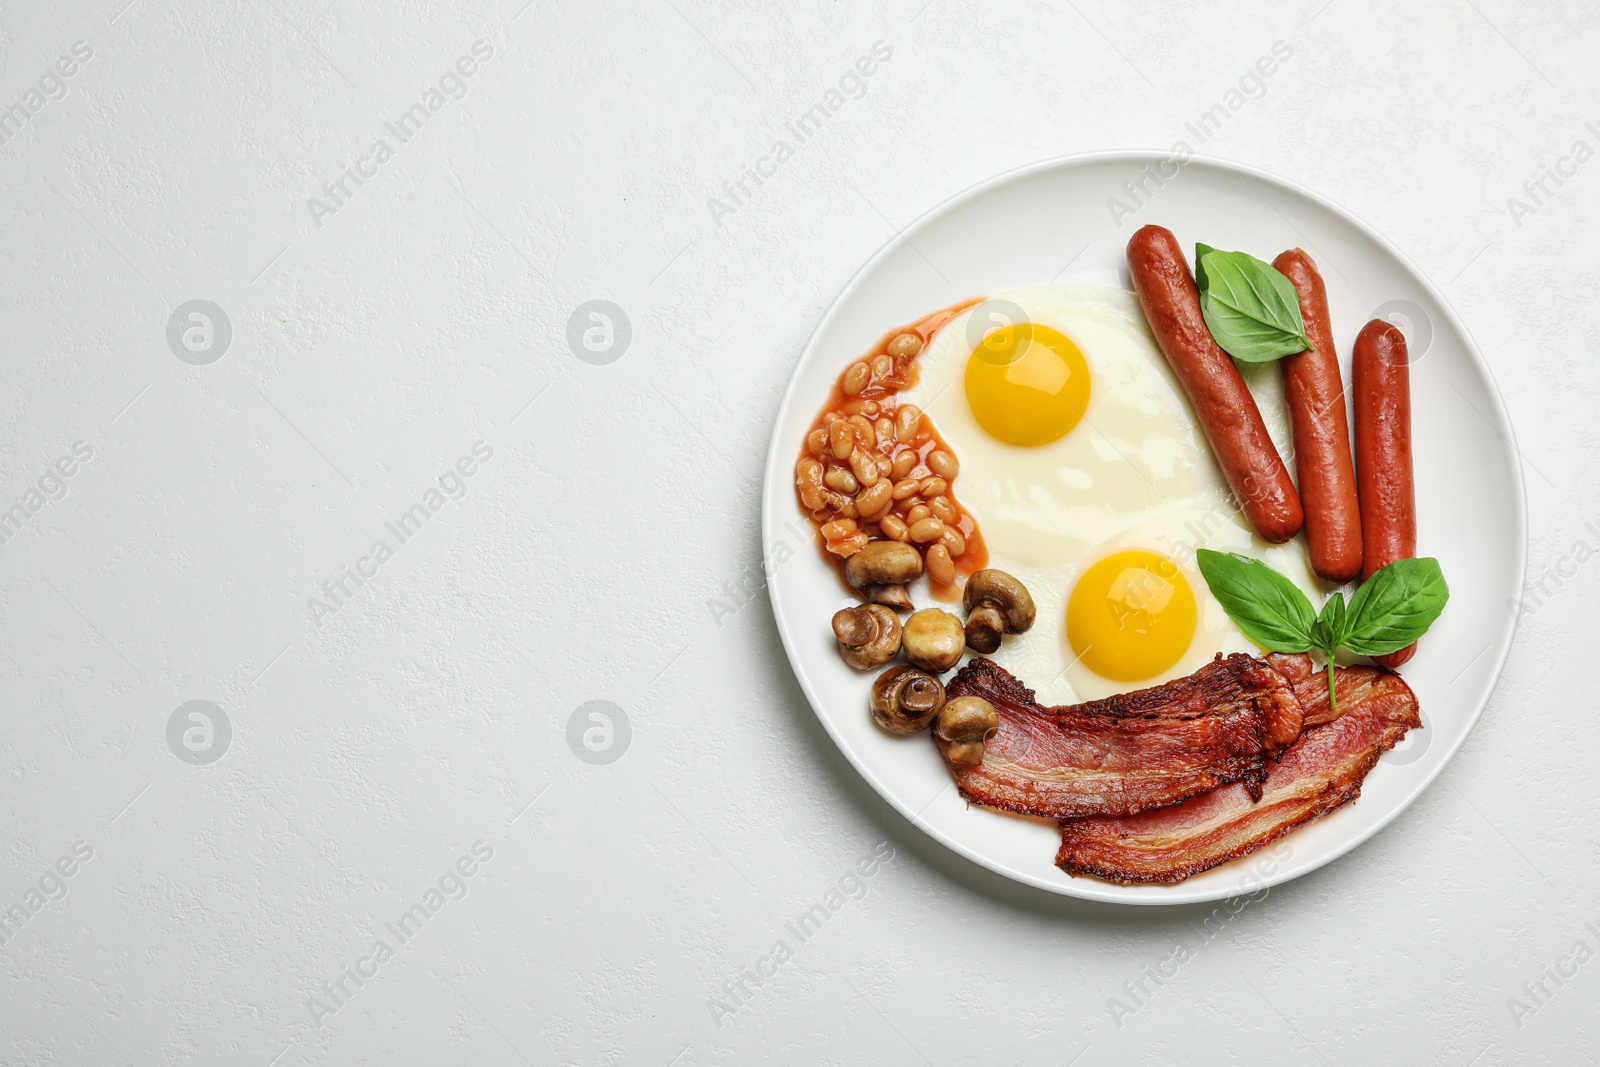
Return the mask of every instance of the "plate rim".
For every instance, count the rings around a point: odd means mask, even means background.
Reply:
[[[775,544],[774,477],[788,483],[787,466],[778,459],[795,451],[778,438],[783,414],[795,399],[799,370],[864,277],[903,242],[907,242],[930,222],[999,186],[1039,172],[1103,163],[1152,163],[1171,158],[1172,153],[1148,149],[1110,149],[1060,155],[1024,164],[982,179],[937,202],[887,239],[846,281],[817,322],[790,369],[789,379],[776,410],[762,481],[761,533],[763,546]],[[768,578],[768,600],[790,668],[805,695],[810,710],[857,773],[911,825],[957,855],[1011,881],[1062,896],[1105,903],[1146,906],[1204,903],[1238,896],[1235,890],[1182,893],[1180,882],[1161,895],[1131,897],[1115,893],[1124,887],[1083,878],[1056,883],[999,866],[919,817],[879,777],[819,709],[820,700],[807,674],[801,669],[787,621],[772,591]],[[1198,163],[1277,186],[1316,203],[1379,245],[1416,279],[1466,341],[1467,355],[1488,384],[1494,415],[1515,460],[1510,466],[1516,508],[1515,585],[1525,588],[1528,547],[1527,499],[1521,452],[1500,385],[1467,324],[1428,274],[1381,232],[1338,202],[1296,181],[1249,164],[1210,155],[1190,154],[1183,166]],[[1466,726],[1433,771],[1420,778],[1385,815],[1341,846],[1256,880],[1257,892],[1302,877],[1354,851],[1407,811],[1453,760],[1475,728],[1500,683],[1522,619],[1513,612],[1511,626],[1496,651],[1491,682],[1469,713]],[[770,563],[763,547],[764,574]]]

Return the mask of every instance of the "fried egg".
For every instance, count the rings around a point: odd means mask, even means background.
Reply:
[[[990,565],[1011,573],[1028,587],[1037,607],[1036,623],[1027,634],[1008,637],[994,658],[1051,704],[1098,698],[1188,675],[1219,652],[1256,651],[1211,596],[1194,563],[1196,548],[1246,552],[1286,574],[1318,601],[1320,589],[1298,544],[1271,546],[1254,537],[1237,513],[1219,468],[1179,386],[1149,332],[1134,293],[1100,284],[1067,283],[1029,287],[1000,294],[956,317],[934,337],[919,358],[920,379],[902,398],[923,407],[961,463],[955,491],[976,520],[990,554]],[[1289,435],[1275,367],[1243,368],[1281,451]]]

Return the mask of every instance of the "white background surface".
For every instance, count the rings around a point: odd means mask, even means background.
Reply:
[[[2,909],[64,884],[0,946],[0,1058],[9,1063],[806,1063],[1593,1062],[1600,961],[1572,964],[1576,940],[1600,951],[1594,872],[1592,640],[1595,359],[1599,163],[1589,159],[1517,224],[1506,203],[1582,140],[1600,150],[1593,12],[1481,0],[1395,11],[1363,0],[1240,8],[928,4],[777,9],[689,3],[433,7],[115,2],[9,5],[0,17],[0,106],[22,98],[77,40],[94,56],[1,147],[0,421],[7,507],[82,440],[94,453],[0,550],[5,646]],[[789,673],[762,590],[757,478],[775,405],[805,338],[844,280],[901,225],[972,181],[1041,157],[1106,147],[1168,148],[1279,39],[1294,56],[1200,148],[1301,180],[1367,218],[1433,275],[1474,332],[1505,390],[1527,467],[1531,586],[1542,584],[1496,697],[1455,762],[1402,819],[1347,857],[1205,926],[1212,909],[1091,906],[1013,885],[945,851],[877,799],[827,741]],[[319,228],[306,205],[480,38],[495,56]],[[720,227],[705,206],[879,39],[894,57]],[[306,606],[481,438],[494,455],[352,599],[318,625]],[[208,367],[181,362],[165,342],[168,315],[190,299],[213,300],[232,320],[230,348]],[[624,307],[634,332],[622,358],[602,367],[578,360],[564,337],[572,309],[597,297]],[[194,698],[220,705],[234,732],[221,760],[194,767],[168,748],[168,717]],[[566,742],[568,717],[589,700],[613,701],[633,726],[625,753],[606,766],[582,762]],[[480,840],[494,852],[403,948],[386,930]],[[804,944],[785,929],[881,844],[892,857]],[[382,937],[399,950],[317,1026],[306,1003]],[[1135,1006],[1123,986],[1160,967],[1181,941],[1188,958]],[[770,978],[725,991],[782,937],[794,948]],[[81,840],[94,854],[59,884],[46,872]]]

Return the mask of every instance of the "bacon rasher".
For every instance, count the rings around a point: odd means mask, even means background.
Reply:
[[[1305,656],[1272,656],[1267,660],[1288,678],[1304,708],[1305,732],[1269,769],[1259,800],[1242,784],[1232,784],[1166,809],[1128,816],[1083,818],[1062,822],[1057,865],[1071,875],[1087,875],[1123,884],[1172,884],[1267,845],[1308,822],[1358,797],[1363,780],[1380,756],[1420,723],[1416,697],[1399,675],[1379,667],[1339,668],[1336,675],[1338,715],[1331,718],[1325,672],[1312,672]]]
[[[1282,671],[1248,655],[1236,654],[1216,659],[1193,674],[1158,686],[1072,706],[1042,707],[1018,680],[989,659],[974,658],[949,682],[948,696],[980,696],[992,703],[1001,720],[997,733],[985,743],[983,763],[972,767],[947,762],[966,800],[1017,814],[1065,819],[1090,815],[1127,815],[1172,805],[1187,798],[1237,781],[1242,796],[1258,795],[1267,774],[1267,760],[1288,747],[1301,733],[1301,704]],[[1300,674],[1309,675],[1310,661],[1304,656]],[[949,746],[935,738],[942,755]]]

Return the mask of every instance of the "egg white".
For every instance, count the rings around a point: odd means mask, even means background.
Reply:
[[[1034,447],[1011,446],[992,437],[978,424],[967,401],[963,378],[972,349],[968,311],[948,322],[919,357],[920,379],[902,398],[923,408],[962,464],[953,491],[976,520],[990,553],[990,565],[1012,573],[1029,589],[1039,612],[1030,632],[1007,638],[994,659],[1035,690],[1042,703],[1069,703],[1156,684],[1191,673],[1218,652],[1257,651],[1212,599],[1193,561],[1196,548],[1242,552],[1266,560],[1320,603],[1323,593],[1298,542],[1273,547],[1253,536],[1239,514],[1185,396],[1148,330],[1135,293],[1113,287],[1081,282],[1019,288],[993,297],[1020,307],[1031,322],[1056,329],[1076,343],[1090,368],[1090,401],[1080,423],[1057,441]],[[1066,605],[1079,574],[1098,559],[1123,548],[1148,548],[1175,560],[1194,593],[1198,611],[1196,632],[1185,654],[1166,672],[1134,683],[1104,678],[1077,661],[1066,636]],[[1244,370],[1271,434],[1284,455],[1288,429],[1277,369],[1269,364]]]

